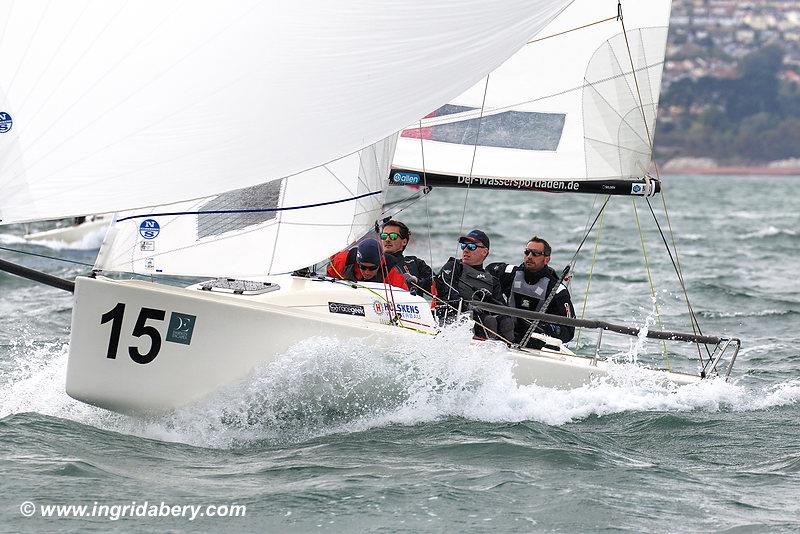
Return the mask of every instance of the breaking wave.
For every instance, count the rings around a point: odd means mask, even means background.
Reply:
[[[759,238],[779,236],[790,236],[794,237],[799,235],[797,231],[789,229],[784,229],[773,226],[770,226],[756,231],[738,236],[736,239],[741,240],[746,240],[755,238]]]
[[[697,312],[699,316],[711,319],[712,318],[732,318],[755,317],[764,317],[781,316],[797,314],[797,312],[793,310],[781,309],[768,309],[766,310],[741,312],[733,312],[711,311],[702,310]]]
[[[46,345],[19,344],[11,349],[16,355],[0,386],[0,417],[26,412],[35,412],[127,434],[206,447],[227,448],[262,440],[277,443],[300,442],[327,434],[357,432],[389,425],[413,425],[431,423],[450,418],[490,422],[535,421],[550,425],[561,425],[597,416],[633,411],[750,411],[800,403],[800,380],[792,380],[755,391],[734,382],[712,381],[679,387],[631,364],[612,365],[609,375],[574,390],[556,390],[533,385],[519,386],[513,378],[511,362],[502,357],[502,345],[469,343],[466,326],[448,330],[441,336],[399,346],[365,346],[363,341],[313,337],[294,346],[274,362],[256,369],[247,379],[227,387],[203,401],[159,418],[140,419],[108,412],[70,399],[64,391],[68,348],[63,342]]]

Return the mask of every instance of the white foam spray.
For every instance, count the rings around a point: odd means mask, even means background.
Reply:
[[[367,346],[363,341],[313,337],[297,344],[274,362],[256,369],[246,380],[223,389],[208,399],[169,415],[151,419],[139,419],[112,413],[74,401],[64,391],[68,347],[63,342],[48,344],[21,343],[11,349],[12,360],[3,362],[7,370],[0,381],[0,417],[26,412],[36,412],[127,434],[206,447],[225,448],[255,441],[297,442],[332,433],[356,432],[394,424],[409,425],[430,423],[453,417],[492,422],[536,421],[555,426],[591,417],[631,411],[742,411],[759,410],[800,403],[800,380],[792,380],[757,390],[716,379],[679,387],[630,363],[611,364],[609,375],[580,388],[564,391],[534,386],[518,386],[513,377],[512,362],[502,357],[503,346],[493,343],[471,343],[468,324],[448,329],[435,338],[424,338],[402,345]]]

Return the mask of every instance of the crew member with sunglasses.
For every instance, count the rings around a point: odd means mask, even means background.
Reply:
[[[446,304],[436,307],[437,315],[447,321],[456,319],[457,310],[467,311],[464,301],[477,300],[503,305],[507,303],[502,293],[502,288],[497,278],[484,269],[483,263],[489,252],[490,240],[484,232],[476,229],[459,238],[459,242],[462,253],[460,260],[450,257],[434,280],[438,296]],[[476,311],[472,313],[476,324],[475,333],[476,337],[484,338],[500,336],[507,341],[512,341],[514,320],[506,316],[494,315],[484,311]]]
[[[569,290],[563,282],[559,284],[559,275],[548,265],[551,255],[551,247],[547,241],[535,235],[528,242],[524,251],[523,263],[517,266],[504,263],[491,263],[486,269],[499,279],[504,294],[508,300],[508,305],[520,309],[540,312],[551,291],[555,288],[555,294],[545,313],[571,318],[575,316]],[[570,341],[574,335],[574,327],[539,322],[537,330],[549,336],[557,338],[564,342]],[[526,320],[517,318],[514,329],[514,342],[519,343],[526,333],[531,323]],[[534,339],[529,346],[537,346]]]
[[[330,262],[327,268],[327,275],[333,278],[355,281],[364,281],[380,283],[384,282],[393,286],[403,289],[408,289],[404,278],[393,262],[387,263],[379,242],[373,238],[367,238],[351,249],[339,252],[330,258]]]
[[[379,235],[386,255],[394,258],[399,269],[412,293],[422,295],[431,294],[433,271],[423,260],[415,256],[403,255],[410,238],[409,228],[402,222],[393,220],[385,222]]]

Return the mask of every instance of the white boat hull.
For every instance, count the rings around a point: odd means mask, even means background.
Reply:
[[[254,295],[239,295],[200,290],[197,286],[182,288],[140,281],[77,278],[66,388],[71,398],[121,413],[144,414],[166,412],[200,400],[224,386],[240,381],[257,367],[275,360],[299,341],[314,336],[363,339],[365,344],[403,343],[412,336],[436,335],[435,324],[426,301],[401,290],[392,292],[396,308],[405,312],[405,328],[387,324],[387,306],[379,304],[382,290],[351,286],[347,283],[286,276],[269,279],[278,282],[280,290]],[[488,357],[505,357],[514,360],[514,375],[519,383],[562,388],[577,387],[607,373],[606,362],[574,355],[563,346],[558,350],[525,350],[487,351]],[[698,376],[654,371],[680,384],[700,381]]]
[[[101,231],[109,225],[111,219],[108,217],[97,217],[97,218],[75,225],[61,227],[39,232],[31,233],[24,236],[25,240],[36,242],[46,241],[50,242],[79,243],[88,237]]]

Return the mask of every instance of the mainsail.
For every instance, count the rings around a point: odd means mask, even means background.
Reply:
[[[358,152],[326,165],[286,178],[189,202],[117,213],[97,257],[94,269],[122,272],[195,276],[223,276],[243,278],[287,272],[322,261],[334,251],[342,249],[368,231],[381,214],[387,185],[386,181],[397,138],[396,134]]]
[[[418,184],[640,195],[655,192],[642,180],[650,165],[671,1],[624,2],[618,12],[618,0],[576,0],[521,50],[481,82],[404,131],[399,139],[391,180],[396,185]]]
[[[159,1],[91,0],[65,2],[0,0],[0,224],[116,211],[194,199],[284,178],[333,162],[385,138],[460,93],[509,57],[568,5],[570,0],[421,0],[277,1],[163,0]]]

